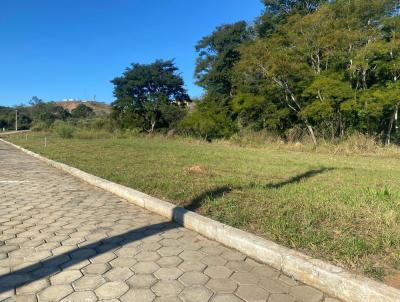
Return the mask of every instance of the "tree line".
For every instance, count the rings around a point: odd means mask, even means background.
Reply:
[[[41,130],[48,129],[57,121],[71,121],[93,117],[95,114],[92,108],[83,104],[80,104],[70,112],[64,108],[52,102],[45,102],[41,99],[35,96],[29,101],[29,106],[21,105],[13,108],[0,106],[0,131],[5,130],[14,130],[15,128],[17,117],[18,130],[24,130],[34,128]]]
[[[112,81],[115,86],[112,118],[121,128],[139,128],[148,132],[172,129],[183,133],[210,139],[230,136],[244,128],[259,131],[265,130],[273,132],[285,139],[295,132],[307,134],[315,145],[319,139],[340,140],[355,132],[366,134],[386,143],[400,142],[400,132],[398,128],[398,113],[400,101],[400,47],[399,40],[400,28],[399,5],[397,0],[262,0],[266,10],[250,25],[244,21],[219,26],[209,35],[201,39],[196,46],[197,56],[195,72],[196,83],[204,89],[204,95],[191,106],[186,106],[190,100],[185,89],[183,80],[173,61],[158,60],[151,64],[132,64],[123,74]]]

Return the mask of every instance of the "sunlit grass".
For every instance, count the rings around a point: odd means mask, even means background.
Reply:
[[[101,139],[62,139],[51,135],[47,137],[47,148],[44,147],[43,134],[32,134],[28,136],[12,137],[11,141],[49,157],[102,177],[184,206],[225,223],[255,233],[283,244],[350,269],[381,279],[398,271],[400,260],[400,160],[390,157],[353,155],[349,156],[324,154],[312,152],[294,152],[273,146],[265,148],[246,148],[181,139],[169,139],[161,137],[148,138],[140,137],[120,139],[115,138]]]

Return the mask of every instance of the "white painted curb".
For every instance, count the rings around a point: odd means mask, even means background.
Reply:
[[[98,177],[61,163],[51,160],[4,140],[0,139],[4,143],[8,144],[52,166],[70,174],[90,184],[110,192],[139,206],[175,221],[185,227],[237,250],[251,257],[282,271],[300,281],[316,288],[328,294],[348,302],[400,302],[400,290],[388,286],[365,277],[352,274],[338,267],[287,248],[265,239],[218,222],[185,209],[135,190]]]

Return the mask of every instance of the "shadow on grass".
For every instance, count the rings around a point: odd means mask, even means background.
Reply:
[[[232,188],[228,186],[222,186],[204,192],[202,193],[198,196],[192,199],[184,208],[191,211],[195,211],[202,206],[205,201],[208,200],[216,199],[221,197],[225,194],[231,192]]]
[[[250,188],[274,189],[278,189],[283,187],[287,185],[298,183],[303,180],[309,178],[313,177],[320,174],[334,170],[334,168],[328,167],[324,167],[317,169],[313,169],[300,174],[294,176],[286,180],[277,183],[259,184],[251,184],[242,186],[240,185],[228,185],[217,187],[213,189],[205,191],[196,197],[191,200],[184,208],[191,211],[195,211],[200,208],[201,208],[205,201],[217,199],[222,197],[226,194],[230,192],[234,189],[242,190]]]
[[[111,237],[105,238],[99,241],[78,247],[68,252],[48,258],[39,262],[0,276],[0,293],[2,293],[31,283],[37,280],[51,276],[78,264],[83,261],[88,260],[100,255],[117,249],[129,243],[141,240],[149,236],[177,228],[183,223],[185,214],[189,211],[194,211],[201,207],[206,200],[220,198],[225,194],[231,192],[233,188],[242,189],[245,187],[235,187],[226,185],[209,190],[192,199],[188,205],[184,208],[176,207],[173,211],[174,222],[164,222],[147,226],[132,230],[128,232]],[[302,180],[334,169],[332,168],[323,168],[319,169],[314,169],[290,178],[290,179],[277,183],[273,183],[260,186],[264,188],[280,188],[287,185],[300,182]],[[252,185],[247,187],[255,187]]]
[[[270,189],[278,189],[287,185],[298,183],[303,180],[309,178],[313,177],[319,174],[321,174],[335,169],[331,167],[327,168],[328,167],[322,167],[324,168],[317,169],[313,169],[298,175],[292,177],[286,180],[276,183],[271,183],[263,185],[262,186],[263,188]]]

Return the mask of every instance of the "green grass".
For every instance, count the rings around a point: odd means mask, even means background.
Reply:
[[[148,138],[140,137],[125,139],[62,139],[55,136],[48,136],[48,147],[44,148],[42,134],[31,133],[26,141],[25,135],[11,137],[11,141],[55,160],[63,162],[99,176],[184,206],[225,223],[257,234],[285,245],[305,252],[310,255],[330,261],[348,269],[381,279],[386,275],[399,273],[400,245],[400,162],[397,156],[357,155],[350,156],[290,151],[283,147],[247,148],[215,143],[208,143],[184,139],[169,139],[161,137]]]

